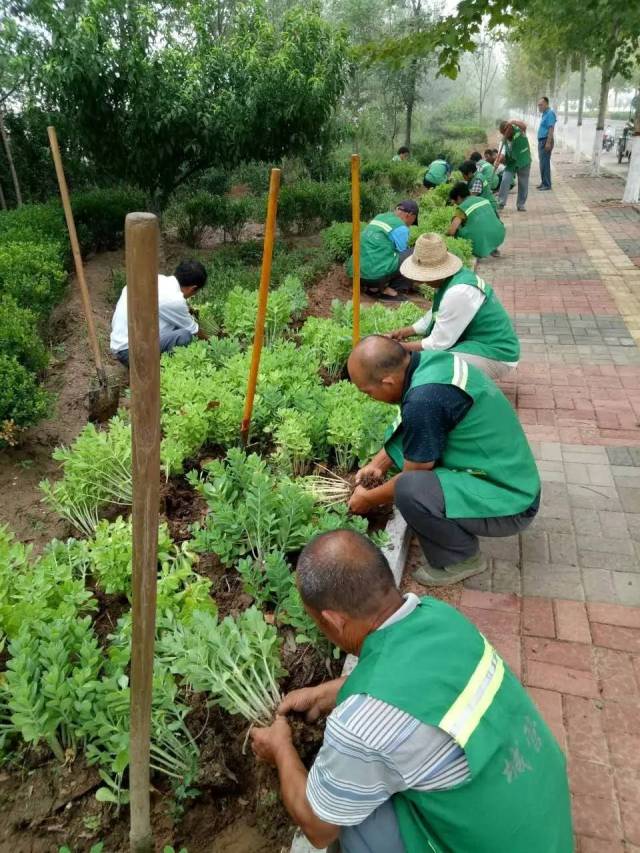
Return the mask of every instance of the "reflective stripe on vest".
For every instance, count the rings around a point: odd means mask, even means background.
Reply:
[[[461,358],[457,355],[454,354],[454,366],[452,383],[451,384],[458,387],[462,390],[465,390],[468,378],[468,364]]]
[[[479,290],[484,294],[486,294],[486,283],[483,279],[478,276],[476,276],[477,279],[476,284]]]
[[[374,219],[368,224],[371,226],[375,226],[381,229],[387,233],[393,232],[393,227],[386,223]]]
[[[463,748],[492,702],[503,680],[504,674],[504,662],[484,637],[484,652],[480,661],[465,687],[437,726],[447,732]]]
[[[484,197],[477,202],[473,204],[468,208],[464,211],[467,216],[478,208],[491,204],[489,200]]]

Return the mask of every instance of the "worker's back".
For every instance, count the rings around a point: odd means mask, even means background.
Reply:
[[[411,615],[366,637],[357,666],[339,693],[339,703],[354,694],[367,694],[397,708],[428,725],[435,726],[449,733],[464,751],[471,777],[453,789],[436,791],[411,789],[395,794],[393,803],[407,853],[428,851],[464,853],[570,853],[574,850],[565,756],[524,688],[484,637],[461,613],[440,601],[425,596]]]

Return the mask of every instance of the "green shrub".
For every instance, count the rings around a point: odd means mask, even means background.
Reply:
[[[352,250],[352,222],[335,222],[327,228],[322,231],[321,236],[324,248],[329,256],[334,262],[339,263],[346,261],[351,254]],[[361,222],[361,232],[366,226],[367,222]]]
[[[74,193],[71,198],[75,221],[79,232],[84,232],[83,251],[94,251],[113,250],[123,245],[125,217],[129,212],[146,210],[147,206],[147,199],[143,191],[128,187],[115,187],[117,188],[98,189],[82,192]]]
[[[265,163],[252,162],[240,164],[231,174],[231,185],[246,184],[252,193],[258,195],[266,192],[269,186],[271,165]]]
[[[465,266],[469,266],[473,257],[472,243],[469,239],[447,236],[445,239],[448,251],[460,258]]]
[[[460,140],[466,143],[477,144],[487,144],[487,134],[485,129],[481,126],[470,124],[444,124],[438,127],[438,134],[448,140]]]
[[[50,395],[43,389],[38,386],[36,377],[18,362],[16,358],[0,353],[0,446],[16,443],[15,429],[22,429],[32,425],[47,415],[50,407]]]
[[[19,307],[15,300],[9,295],[4,294],[0,299],[0,355],[13,356],[22,365],[32,371],[38,373],[46,367],[48,360],[48,352],[39,335],[36,315],[31,310]]]
[[[244,198],[232,199],[218,195],[212,195],[205,191],[200,191],[174,200],[166,212],[166,221],[176,228],[178,238],[190,246],[199,247],[206,228],[223,228],[224,237],[230,237],[234,242],[238,240],[241,232],[253,212],[254,204],[252,199]]]
[[[349,181],[320,182],[308,180],[304,180],[282,188],[278,208],[278,223],[285,234],[296,232],[303,234],[310,232],[317,224],[328,225],[333,222],[343,222],[351,219],[351,186]],[[361,186],[361,219],[366,220],[389,209],[393,202],[393,192],[387,187],[363,182]]]
[[[62,208],[55,202],[50,202],[46,204],[30,204],[5,212],[0,212],[0,245],[11,243],[27,243],[58,242],[66,247],[68,240]]]
[[[188,184],[190,188],[205,191],[213,195],[223,195],[229,190],[231,183],[231,176],[225,169],[218,167],[211,167]]]
[[[455,169],[469,154],[473,146],[472,142],[452,141],[439,135],[429,136],[413,146],[413,155],[419,163],[426,167],[441,154],[445,154],[447,160]]]
[[[52,243],[9,243],[0,246],[0,293],[12,296],[19,306],[31,309],[38,314],[46,315],[60,299],[64,291],[67,277],[63,266],[62,255],[59,245]]]

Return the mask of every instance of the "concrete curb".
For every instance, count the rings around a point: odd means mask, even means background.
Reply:
[[[395,506],[393,513],[385,529],[390,538],[388,545],[382,549],[388,561],[397,585],[401,582],[408,551],[410,538],[410,531],[404,519]],[[289,853],[313,853],[319,849],[313,847],[299,830],[296,831]],[[343,666],[343,675],[348,675],[354,669],[358,659],[352,655],[348,655]]]

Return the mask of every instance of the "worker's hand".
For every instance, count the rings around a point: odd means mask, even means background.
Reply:
[[[355,477],[356,486],[360,484],[363,478],[367,476],[373,478],[381,480],[384,479],[384,471],[378,466],[372,463],[368,463],[368,464],[359,469]]]
[[[328,714],[336,707],[337,695],[345,679],[340,678],[315,686],[293,690],[285,696],[278,708],[278,714],[299,713],[304,713],[308,722],[313,722]]]
[[[553,146],[548,142],[546,143],[545,144],[544,149],[546,152],[550,152],[551,151]]]
[[[371,502],[370,495],[370,491],[361,486],[357,486],[352,494],[348,505],[351,512],[360,515],[365,515],[375,508],[376,504]]]
[[[413,327],[405,327],[389,332],[386,336],[392,339],[400,341],[405,339],[415,334]]]
[[[278,755],[282,750],[292,745],[292,738],[290,726],[284,716],[277,715],[273,724],[266,728],[253,728],[250,733],[252,749],[258,758],[276,767]]]

